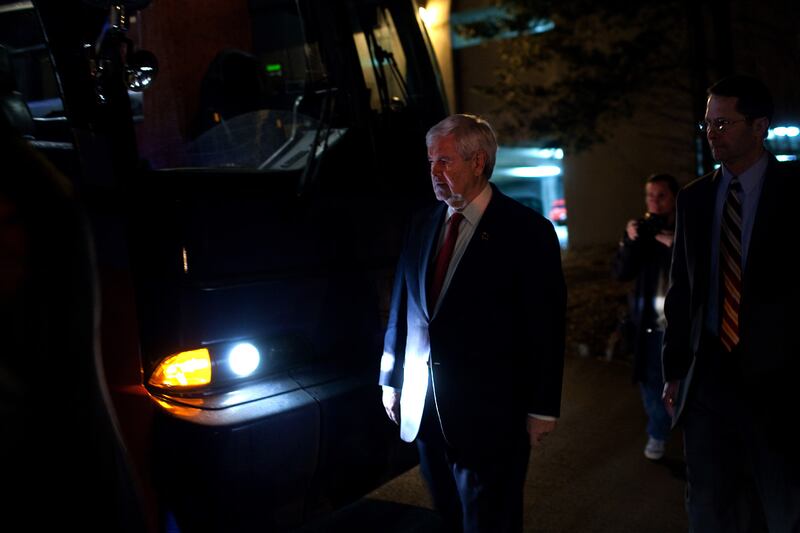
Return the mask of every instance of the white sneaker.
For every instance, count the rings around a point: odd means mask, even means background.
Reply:
[[[649,437],[647,444],[644,450],[644,454],[647,459],[653,460],[657,460],[661,459],[664,455],[665,451],[665,441]]]

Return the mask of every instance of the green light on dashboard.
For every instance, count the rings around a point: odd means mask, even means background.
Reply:
[[[267,73],[272,74],[279,74],[282,70],[282,65],[278,63],[273,63],[275,64],[267,64],[265,68]]]

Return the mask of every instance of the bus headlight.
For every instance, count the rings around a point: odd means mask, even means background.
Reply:
[[[246,377],[252,374],[258,367],[260,363],[260,354],[258,350],[253,344],[247,343],[238,343],[231,348],[228,358],[228,363],[231,371],[239,377]]]

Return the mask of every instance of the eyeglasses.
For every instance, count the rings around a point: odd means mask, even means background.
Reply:
[[[710,130],[714,131],[721,134],[725,132],[728,126],[732,125],[737,123],[746,121],[748,119],[743,119],[731,121],[724,119],[717,119],[712,122],[704,121],[698,123],[697,126],[700,132],[706,133]]]

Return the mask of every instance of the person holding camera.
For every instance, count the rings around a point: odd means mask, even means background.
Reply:
[[[671,418],[660,399],[664,385],[661,366],[661,348],[665,326],[664,311],[664,300],[667,288],[672,252],[675,218],[675,200],[679,187],[677,180],[670,174],[654,174],[647,179],[645,187],[645,199],[647,211],[641,218],[628,222],[613,263],[613,276],[620,281],[636,280],[630,311],[630,317],[635,327],[634,362],[633,382],[639,383],[645,411],[648,418],[647,428],[648,439],[644,452],[646,458],[657,461],[663,457],[671,425]]]

